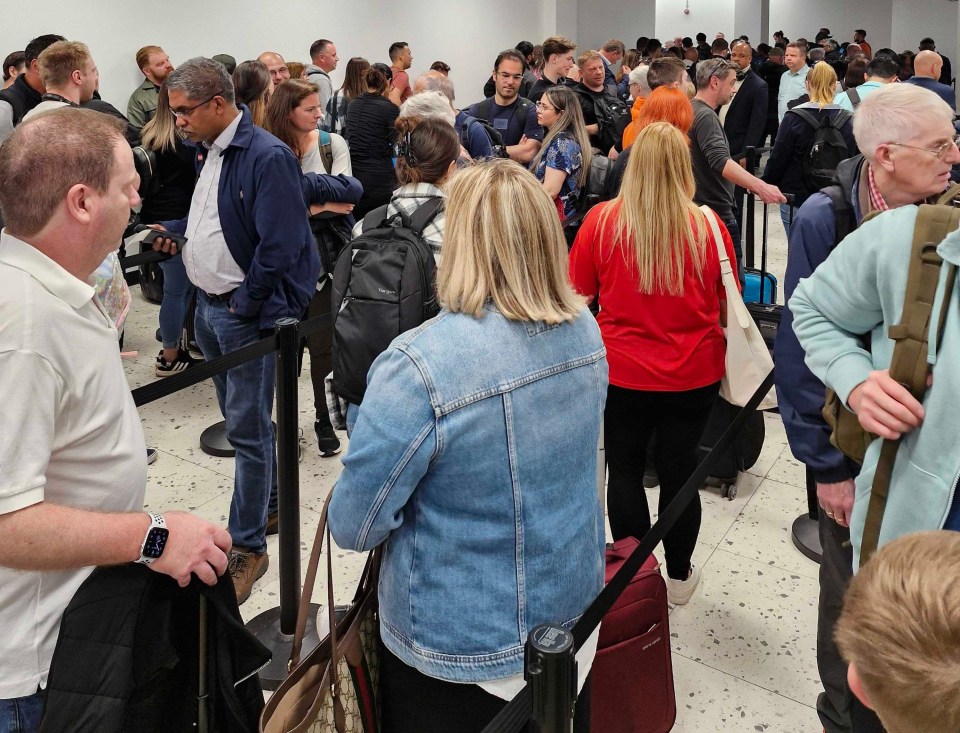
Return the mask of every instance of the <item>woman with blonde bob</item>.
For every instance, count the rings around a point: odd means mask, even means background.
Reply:
[[[825,117],[835,123],[844,139],[849,158],[859,153],[853,130],[853,116],[834,103],[838,78],[833,68],[823,60],[816,64],[806,77],[806,88],[810,101],[796,106],[788,111],[780,125],[775,142],[762,177],[768,183],[777,185],[784,194],[792,194],[794,198],[792,213],[789,204],[780,204],[781,218],[788,238],[792,217],[807,198],[815,192],[804,181],[804,161],[809,155],[814,143],[815,129],[813,121],[818,127]]]
[[[607,383],[607,368],[598,327],[566,278],[566,246],[552,201],[533,176],[511,161],[495,160],[464,169],[451,179],[438,288],[440,315],[396,339],[370,368],[367,389],[329,510],[330,528],[339,547],[365,550],[386,543],[379,590],[383,729],[398,733],[480,732],[523,686],[523,649],[528,631],[549,619],[569,625],[580,616],[603,585],[604,520],[596,488],[596,450]],[[589,687],[583,685],[576,711],[575,731],[589,730]],[[596,649],[593,637],[578,656],[582,685]]]
[[[696,468],[698,443],[719,389],[725,366],[725,341],[720,325],[723,291],[718,244],[726,255],[736,276],[734,248],[726,229],[714,212],[706,214],[693,203],[695,188],[688,139],[673,125],[659,121],[642,129],[633,145],[619,196],[592,209],[585,219],[570,255],[570,277],[578,292],[603,304],[597,317],[611,368],[604,420],[606,454],[609,468],[608,515],[614,540],[642,536],[651,528],[643,481],[648,442],[654,432],[657,436],[653,456],[660,483],[659,510],[663,511]],[[699,498],[694,498],[664,540],[669,600],[676,605],[688,602],[699,579],[699,570],[690,563],[702,519]],[[714,240],[707,216],[717,225],[723,242]]]

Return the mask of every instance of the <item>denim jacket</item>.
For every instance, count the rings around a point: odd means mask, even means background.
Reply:
[[[596,486],[597,445],[607,385],[607,366],[599,329],[586,309],[571,323],[556,326],[507,320],[490,304],[483,318],[446,312],[396,339],[373,364],[342,474],[335,488],[329,511],[330,528],[339,547],[367,551],[386,540],[379,590],[381,631],[386,647],[407,664],[436,679],[472,683],[506,677],[522,672],[524,644],[531,629],[548,620],[571,627],[602,588],[604,564],[604,523]]]

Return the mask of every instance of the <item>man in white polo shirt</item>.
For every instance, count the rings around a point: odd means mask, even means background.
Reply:
[[[144,434],[119,359],[116,331],[86,280],[118,243],[137,196],[138,179],[120,121],[93,111],[67,108],[42,115],[19,126],[0,149],[0,204],[6,225],[0,240],[0,476],[0,730],[37,731],[42,695],[64,609],[93,566],[138,561],[187,585],[192,573],[211,586],[225,572],[231,539],[225,530],[182,511],[153,516],[142,511],[146,479]]]

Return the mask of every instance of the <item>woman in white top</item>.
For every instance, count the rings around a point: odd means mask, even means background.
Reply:
[[[332,370],[331,291],[325,287],[331,276],[336,257],[351,237],[353,203],[328,203],[310,205],[311,226],[317,239],[323,270],[314,296],[308,306],[307,318],[322,317],[326,326],[307,337],[316,414],[315,431],[320,455],[327,458],[341,452],[340,442],[330,422],[324,394],[324,379]],[[352,169],[349,149],[344,139],[338,134],[318,131],[317,124],[322,116],[318,90],[310,81],[291,79],[280,84],[271,96],[265,128],[290,147],[299,160],[304,173],[352,176]]]

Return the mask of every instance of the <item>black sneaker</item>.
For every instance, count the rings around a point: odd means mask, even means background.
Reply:
[[[338,454],[341,450],[341,444],[334,430],[330,424],[317,421],[315,427],[319,452],[322,457],[330,457]]]
[[[178,352],[177,358],[172,362],[167,362],[163,357],[162,349],[156,360],[155,373],[157,377],[168,377],[186,370],[190,367],[203,363],[203,360],[193,358],[188,352],[182,350]]]

